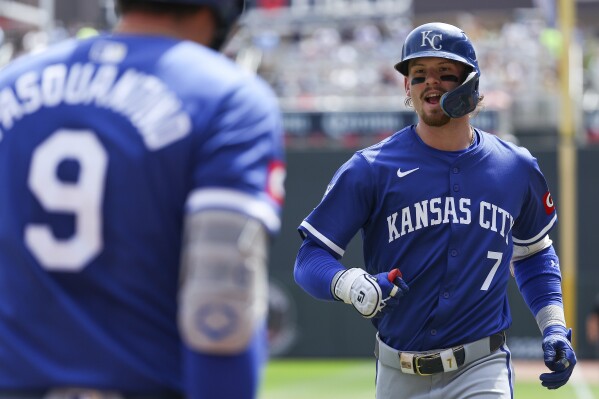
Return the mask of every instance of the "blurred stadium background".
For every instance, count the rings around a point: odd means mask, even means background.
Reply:
[[[251,71],[260,74],[272,85],[280,100],[284,115],[288,161],[287,202],[283,217],[283,232],[274,244],[270,269],[271,287],[270,331],[273,356],[280,361],[290,358],[369,358],[373,350],[373,328],[348,307],[316,301],[300,290],[293,282],[292,269],[300,240],[295,228],[319,200],[334,171],[357,149],[373,144],[414,121],[414,112],[404,106],[403,81],[392,65],[400,58],[402,40],[412,28],[424,22],[438,21],[453,23],[464,29],[473,41],[482,70],[481,91],[485,96],[485,107],[472,124],[526,147],[537,157],[555,197],[562,226],[551,235],[563,261],[567,319],[574,328],[578,358],[590,361],[599,357],[599,350],[585,338],[585,317],[593,310],[599,289],[599,273],[594,250],[599,240],[599,101],[599,0],[265,0],[252,0],[243,25],[226,49],[226,54]],[[115,21],[111,0],[0,0],[0,67],[23,54],[41,51],[47,46],[70,37],[85,37],[110,30]],[[514,324],[509,332],[509,344],[516,359],[542,365],[539,331],[518,293],[514,283],[509,286]],[[360,240],[351,244],[344,259],[345,265],[361,266]],[[599,384],[599,371],[595,368],[591,380]]]

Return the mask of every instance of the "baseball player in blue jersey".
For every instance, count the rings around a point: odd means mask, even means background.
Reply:
[[[76,398],[121,399],[132,398],[255,399],[262,367],[266,359],[267,257],[270,236],[279,230],[284,174],[281,115],[274,94],[262,80],[247,73],[217,51],[244,10],[243,0],[118,0],[120,20],[113,33],[84,40],[68,40],[40,54],[19,58],[0,72],[0,350],[0,399]]]
[[[374,146],[358,151],[335,174],[320,203],[298,227],[304,239],[298,254],[294,271],[296,281],[306,291],[318,299],[344,301],[370,320],[377,329],[375,351],[377,359],[376,398],[381,399],[414,398],[513,398],[513,372],[510,352],[505,341],[505,331],[511,324],[507,287],[511,264],[519,288],[543,335],[544,362],[551,371],[540,376],[543,385],[550,389],[558,388],[568,381],[576,361],[563,311],[559,262],[548,233],[556,224],[556,210],[544,178],[534,157],[527,151],[471,126],[469,117],[482,99],[478,91],[480,72],[473,46],[467,36],[459,28],[443,23],[429,23],[416,28],[406,37],[400,62],[394,66],[404,77],[408,103],[418,114],[418,123],[403,129]],[[346,268],[339,262],[348,243],[359,230],[363,240],[364,265]]]

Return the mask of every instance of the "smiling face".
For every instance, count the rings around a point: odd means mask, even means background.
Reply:
[[[459,86],[466,72],[466,66],[459,62],[442,58],[429,57],[415,59],[410,61],[408,71],[408,76],[405,77],[405,88],[407,96],[411,97],[413,106],[421,121],[427,125],[437,127],[445,125],[450,121],[450,117],[445,114],[441,108],[440,103],[441,96],[447,92]]]

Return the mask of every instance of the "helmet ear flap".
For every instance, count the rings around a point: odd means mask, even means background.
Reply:
[[[218,26],[215,32],[213,40],[210,47],[218,51],[222,49],[237,27],[237,23],[239,18],[245,10],[245,0],[237,0],[230,2],[228,7],[224,4],[217,7],[213,7]]]
[[[475,110],[479,100],[479,73],[475,70],[468,74],[468,75],[463,83],[455,89],[443,94],[440,101],[440,106],[446,115],[452,118],[459,118],[466,115]]]

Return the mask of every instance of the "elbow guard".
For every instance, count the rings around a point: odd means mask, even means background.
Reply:
[[[246,349],[257,328],[263,325],[268,310],[267,251],[268,239],[265,229],[259,222],[244,215],[225,211],[210,211],[188,216],[183,247],[181,285],[179,296],[179,328],[184,341],[191,349],[207,354],[228,355],[238,354]]]

